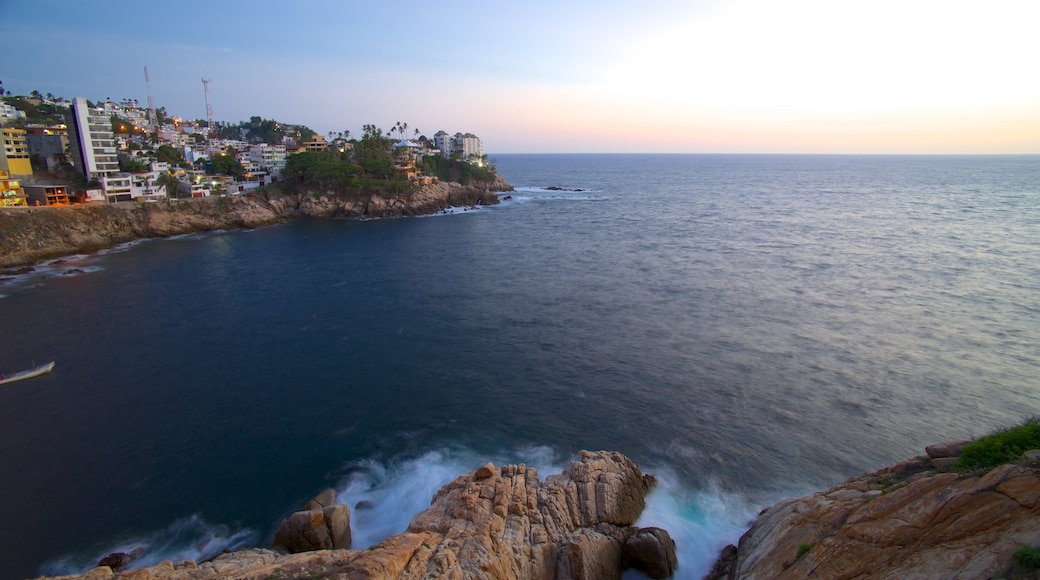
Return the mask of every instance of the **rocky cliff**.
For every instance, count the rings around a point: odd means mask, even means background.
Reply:
[[[801,498],[784,500],[762,512],[738,545],[725,548],[709,579],[776,578],[954,578],[1037,577],[1035,572],[1021,576],[1012,555],[1022,546],[1040,546],[1040,452],[1028,452],[1019,464],[1000,466],[984,474],[968,475],[944,471],[965,441],[927,447],[926,456],[853,478],[831,489]]]
[[[497,468],[489,463],[444,485],[433,498],[432,506],[414,517],[405,532],[364,550],[334,549],[336,542],[349,542],[349,530],[342,532],[347,506],[330,506],[335,494],[323,493],[284,521],[275,539],[278,549],[255,549],[225,554],[207,562],[168,562],[141,570],[114,573],[110,566],[98,566],[82,576],[62,578],[151,580],[299,578],[406,578],[539,579],[570,578],[595,580],[620,578],[623,568],[632,566],[657,579],[672,575],[676,567],[675,547],[667,532],[658,528],[633,528],[655,480],[621,453],[584,451],[562,474],[551,475],[541,482],[535,469],[518,464]],[[333,548],[288,554],[284,552],[323,547]],[[126,559],[113,554],[111,562],[120,566]]]
[[[391,197],[371,195],[349,197],[312,194],[267,197],[259,195],[169,201],[156,203],[129,203],[66,207],[0,208],[0,268],[11,268],[66,255],[90,252],[139,239],[225,229],[252,228],[284,221],[298,216],[376,218],[431,214],[452,206],[488,205],[498,203],[496,192],[513,190],[509,184],[500,178],[494,181],[467,186],[451,183],[437,183]]]

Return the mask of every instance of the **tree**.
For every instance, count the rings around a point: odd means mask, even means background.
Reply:
[[[181,186],[181,181],[169,172],[162,172],[155,183],[165,189],[168,197],[174,198],[180,196]]]
[[[230,154],[226,153],[221,155],[214,156],[210,161],[208,165],[208,173],[229,175],[237,177],[244,173],[244,169],[241,164],[234,155],[233,150]]]
[[[354,159],[363,169],[365,173],[389,179],[393,175],[392,139],[379,128],[371,123],[363,126],[363,135],[354,148]]]
[[[155,152],[156,160],[162,162],[166,162],[173,166],[179,166],[180,164],[186,162],[181,151],[171,146],[172,145],[163,144],[158,147]]]

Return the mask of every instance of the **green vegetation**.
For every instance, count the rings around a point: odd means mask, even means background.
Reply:
[[[374,177],[381,177],[388,180],[393,176],[393,154],[392,150],[393,142],[388,133],[384,133],[380,128],[373,124],[365,124],[363,128],[363,137],[354,145],[353,154],[354,161],[363,169],[365,174]]]
[[[155,157],[157,161],[169,163],[172,166],[180,166],[185,163],[185,159],[181,151],[173,146],[164,144],[159,146],[155,151]]]
[[[148,171],[149,169],[148,165],[138,159],[131,159],[127,158],[125,159],[121,156],[118,160],[120,171],[129,172],[133,172]]]
[[[325,152],[302,152],[291,155],[287,159],[283,175],[286,179],[299,184],[312,184],[323,190],[328,190],[345,193],[350,186],[358,187],[363,177],[363,170],[349,161],[331,152]]]
[[[35,90],[32,96],[28,97],[20,95],[16,96],[6,96],[2,99],[4,103],[14,106],[17,109],[24,112],[26,116],[26,122],[50,125],[65,123],[64,116],[66,109],[60,106],[43,102],[36,104],[30,101],[42,99],[42,96]],[[53,95],[48,94],[48,98],[53,98]]]
[[[800,560],[803,556],[811,550],[814,544],[808,543],[801,543],[798,548],[795,560],[796,561]]]
[[[207,164],[207,173],[229,175],[237,177],[244,173],[244,168],[236,157],[233,149],[229,147],[227,151],[221,155],[212,157]]]
[[[425,173],[435,176],[444,181],[451,181],[466,185],[475,181],[488,181],[494,179],[494,172],[492,168],[485,166],[479,166],[456,159],[450,159],[438,156],[425,156],[422,162],[422,169]]]
[[[161,187],[165,188],[167,196],[171,198],[180,197],[181,189],[181,181],[169,172],[163,172],[157,179],[155,183]]]
[[[1040,422],[1034,417],[1018,426],[1002,430],[980,439],[962,449],[960,457],[955,465],[955,469],[962,472],[988,470],[1003,464],[1015,462],[1026,451],[1040,448]]]
[[[240,122],[236,125],[218,122],[214,123],[217,137],[223,139],[245,140],[254,143],[282,144],[284,136],[292,138],[298,143],[306,142],[317,133],[304,125],[288,125],[272,119],[265,119],[259,116],[252,116],[249,120]]]
[[[1033,548],[1029,546],[1023,545],[1014,553],[1013,557],[1016,563],[1025,570],[1035,571],[1040,569],[1040,550]]]

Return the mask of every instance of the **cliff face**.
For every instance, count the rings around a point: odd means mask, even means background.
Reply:
[[[535,470],[519,464],[498,469],[490,463],[445,485],[434,497],[431,507],[415,516],[404,533],[389,538],[371,548],[359,550],[323,549],[286,555],[281,551],[254,549],[220,555],[211,562],[167,562],[151,568],[119,573],[102,565],[77,578],[131,578],[139,580],[302,578],[405,578],[542,579],[565,578],[605,580],[620,578],[624,566],[637,567],[653,577],[666,577],[676,570],[674,544],[664,529],[632,527],[645,505],[645,499],[655,480],[618,452],[584,452],[562,474],[549,476],[541,483]],[[342,513],[332,518],[326,492],[284,522],[275,543],[306,548],[336,544],[335,534],[325,532],[340,525]]]
[[[737,546],[725,549],[710,578],[719,579],[760,578],[968,578],[1007,577],[1013,573],[1013,554],[1021,545],[1040,546],[1040,470],[1034,460],[1026,459],[1019,465],[1004,465],[980,476],[936,471],[950,463],[949,456],[957,453],[958,443],[928,447],[928,456],[853,478],[836,487],[802,498],[785,500],[762,512]]]
[[[9,268],[67,255],[90,252],[143,238],[159,237],[222,229],[252,228],[284,221],[297,216],[375,218],[431,214],[451,206],[489,205],[499,203],[494,191],[512,191],[512,187],[499,177],[496,181],[470,186],[448,183],[441,183],[425,186],[414,192],[392,197],[371,196],[349,199],[332,196],[301,195],[271,198],[255,195],[187,200],[172,200],[168,202],[65,207],[7,208],[0,210],[0,268]]]

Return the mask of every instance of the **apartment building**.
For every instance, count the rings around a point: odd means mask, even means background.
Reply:
[[[286,149],[284,145],[274,145],[263,143],[252,145],[247,152],[248,159],[258,168],[269,173],[276,178],[284,168],[286,163]]]
[[[471,133],[464,133],[458,132],[454,135],[450,135],[446,132],[442,130],[437,132],[434,136],[434,144],[439,151],[441,156],[448,157],[456,157],[466,161],[475,162],[479,163],[482,159],[484,154],[482,143],[478,137]]]
[[[451,140],[452,155],[457,155],[464,160],[474,162],[479,162],[482,158],[484,154],[481,140],[471,133],[461,134],[463,133],[456,133]]]
[[[93,179],[101,180],[106,176],[119,173],[115,138],[112,132],[110,117],[103,108],[90,108],[85,98],[75,97],[70,108],[69,138],[73,164],[88,180]]]
[[[26,137],[25,129],[7,128],[2,128],[3,153],[0,157],[0,170],[5,170],[12,175],[29,176],[33,174]]]

